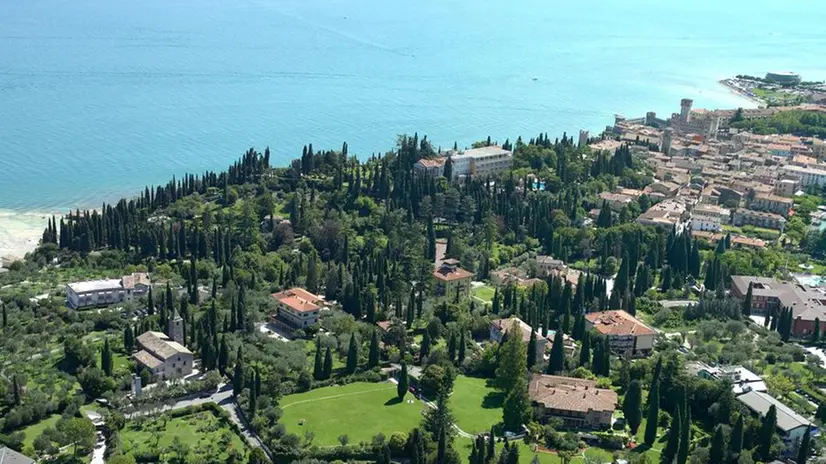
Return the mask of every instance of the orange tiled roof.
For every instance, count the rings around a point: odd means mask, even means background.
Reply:
[[[317,302],[324,301],[321,297],[313,294],[299,287],[295,287],[295,288],[272,294],[272,297],[277,301],[289,307],[298,312],[302,312],[315,311],[321,309]]]
[[[586,319],[592,324],[597,331],[604,335],[616,335],[620,336],[631,335],[652,335],[657,333],[655,331],[632,316],[624,310],[610,310],[606,311],[589,313],[585,315]]]

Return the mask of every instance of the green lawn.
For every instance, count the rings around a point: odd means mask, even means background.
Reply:
[[[414,400],[412,395],[407,395],[404,402],[399,402],[396,393],[396,385],[389,383],[372,383],[358,382],[343,386],[335,386],[322,388],[303,393],[285,396],[280,402],[283,413],[281,421],[288,431],[303,437],[306,430],[314,433],[313,445],[326,446],[339,444],[338,437],[344,434],[348,435],[350,443],[357,443],[363,440],[368,441],[380,432],[387,436],[396,431],[407,433],[420,423],[424,406],[421,402]]]
[[[477,287],[472,289],[472,296],[473,296],[487,303],[492,302],[495,292],[495,288],[490,286],[484,285],[486,286]]]
[[[502,404],[503,398],[500,392],[486,385],[488,380],[463,376],[458,376],[455,382],[453,392],[450,398],[451,405],[458,427],[469,433],[479,433],[487,431],[502,420]]]
[[[520,440],[516,442],[519,447],[519,464],[530,464],[534,456],[537,456],[538,460],[541,464],[561,464],[562,460],[554,453],[542,451],[534,451],[536,445],[529,445]],[[588,448],[584,453],[587,457],[596,459],[598,463],[612,462],[612,453],[603,449],[593,448]],[[469,457],[472,447],[472,441],[468,439],[457,437],[454,442],[454,447],[460,455]],[[585,462],[581,455],[573,458],[571,462],[577,464]],[[501,451],[502,445],[498,443],[496,448],[497,456]]]
[[[196,413],[171,419],[167,414],[138,421],[130,421],[120,433],[120,439],[124,451],[135,454],[154,450],[163,454],[169,453],[175,438],[189,448],[189,454],[195,462],[217,461],[226,462],[231,448],[246,455],[246,444],[240,436],[232,431],[225,419],[218,416],[212,411],[203,411]]]
[[[47,428],[54,427],[61,416],[57,414],[53,414],[47,418],[37,423],[31,425],[23,429],[24,437],[24,450],[33,450],[33,441]]]

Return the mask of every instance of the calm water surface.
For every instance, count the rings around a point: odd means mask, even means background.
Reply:
[[[676,110],[682,97],[694,97],[697,107],[732,107],[748,105],[715,83],[718,79],[739,73],[762,74],[769,70],[794,70],[811,79],[826,79],[826,4],[821,0],[790,0],[770,3],[740,0],[679,2],[656,0],[597,1],[499,0],[396,1],[392,0],[143,0],[0,0],[0,208],[19,211],[94,206],[187,171],[223,168],[247,148],[272,146],[277,164],[299,155],[303,143],[338,149],[346,139],[352,152],[364,156],[392,147],[397,134],[418,131],[439,145],[466,144],[489,135],[498,140],[545,131],[553,136],[585,128],[595,131],[612,122],[614,112],[640,116],[649,109],[664,115]]]

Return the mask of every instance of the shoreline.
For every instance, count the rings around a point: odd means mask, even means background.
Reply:
[[[26,254],[32,251],[37,247],[48,222],[53,213],[49,212],[35,211],[24,212],[4,209],[0,209],[0,265],[24,258]]]
[[[27,253],[35,250],[38,245],[43,232],[46,227],[48,219],[53,215],[57,218],[62,218],[67,210],[63,208],[60,213],[56,207],[50,212],[45,211],[48,207],[41,210],[22,211],[0,208],[0,267],[5,263],[19,259],[23,259]],[[761,107],[767,106],[765,102],[756,97],[749,95],[739,88],[728,83],[729,78],[717,81],[717,83],[728,89],[731,93]],[[125,193],[121,198],[131,198],[138,195],[138,193]],[[97,208],[90,207],[89,211]],[[73,210],[78,208],[69,208]]]
[[[719,84],[725,87],[732,93],[738,96],[758,105],[758,108],[764,108],[768,107],[768,102],[761,99],[755,95],[747,93],[745,90],[731,83],[732,78],[726,78],[718,81]]]

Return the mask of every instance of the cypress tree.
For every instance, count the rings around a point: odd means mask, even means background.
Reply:
[[[218,368],[222,373],[226,372],[229,362],[229,349],[227,344],[226,337],[222,334],[221,341],[218,356]]]
[[[583,367],[588,365],[590,361],[591,356],[590,351],[590,345],[591,335],[588,333],[584,333],[582,341],[582,346],[580,352],[579,363],[578,365]]]
[[[465,331],[463,330],[460,335],[459,343],[458,348],[458,365],[462,365],[465,359],[466,353],[466,348]]]
[[[403,400],[407,392],[409,387],[408,370],[406,363],[402,362],[401,370],[398,381],[397,388],[397,395],[400,400]]]
[[[488,438],[486,446],[487,446],[487,450],[486,455],[488,462],[490,462],[494,459],[495,455],[495,435],[494,430],[495,429],[491,428]]]
[[[318,271],[317,254],[314,249],[309,253],[308,262],[306,284],[307,290],[312,293],[318,293]]]
[[[2,326],[4,330],[8,325],[8,321],[7,308],[6,303],[2,303]]]
[[[379,339],[378,330],[373,330],[369,352],[368,367],[371,369],[379,365],[380,360],[379,343]]]
[[[677,457],[677,464],[686,464],[689,452],[691,429],[691,414],[690,410],[686,404],[683,408],[685,412],[682,416],[683,423],[681,424],[680,429],[681,434]]]
[[[661,462],[666,463],[672,463],[677,454],[681,436],[681,432],[680,430],[682,422],[680,407],[678,406],[672,418],[670,428],[668,434],[668,439],[666,445],[662,451],[661,458]]]
[[[771,454],[771,445],[773,436],[774,436],[777,424],[777,414],[775,406],[771,405],[762,421],[758,434],[758,450],[761,460],[766,461],[770,461],[772,457]]]
[[[321,351],[320,340],[317,340],[316,353],[315,352],[314,365],[313,376],[315,380],[322,380],[324,375],[323,368],[323,359]]]
[[[456,360],[457,342],[455,332],[451,332],[448,341],[448,354],[449,358],[452,362]]]
[[[415,291],[411,288],[407,307],[406,316],[406,328],[409,329],[411,328],[414,321],[415,309]]]
[[[796,460],[797,464],[805,464],[807,461],[810,453],[811,439],[810,435],[811,429],[807,427],[806,431],[803,437],[799,446]]]
[[[493,314],[499,314],[500,310],[500,296],[498,290],[498,286],[495,290],[494,296],[492,302],[492,310]]]
[[[13,375],[12,381],[13,399],[13,404],[17,406],[21,404],[21,400],[22,396],[19,381],[17,375]]]
[[[537,361],[536,352],[536,331],[532,329],[530,339],[528,343],[527,352],[527,369],[531,370]]]
[[[819,318],[815,318],[814,325],[814,327],[812,335],[812,343],[818,343],[820,338],[820,322]]]
[[[134,333],[131,325],[127,325],[124,331],[124,348],[128,355],[130,354],[134,348]]]
[[[555,334],[549,362],[547,370],[547,374],[558,374],[564,370],[564,343],[562,331],[558,330]]]
[[[632,435],[636,435],[638,429],[642,420],[642,389],[639,380],[633,380],[630,384],[623,401],[623,411]]]
[[[730,434],[730,438],[728,448],[732,460],[736,460],[742,449],[744,434],[744,420],[742,415],[738,415],[738,419],[735,424]]]
[[[715,429],[715,432],[711,443],[710,454],[710,462],[715,463],[726,463],[725,457],[726,453],[725,442],[722,426],[718,424]]]
[[[751,314],[752,303],[753,297],[753,282],[749,282],[748,288],[743,304],[742,309],[742,313],[744,317],[749,317]]]
[[[233,378],[233,394],[237,397],[243,390],[245,381],[244,364],[242,349],[242,346],[239,346],[237,352]]]
[[[112,352],[110,347],[108,338],[105,339],[103,348],[101,354],[101,368],[107,376],[112,376],[114,366],[114,362]]]
[[[147,314],[151,316],[152,315],[154,315],[155,311],[155,305],[152,287],[150,285],[147,298]]]
[[[649,390],[647,416],[646,427],[644,437],[644,443],[650,447],[654,444],[657,436],[657,425],[659,417],[660,389],[660,375],[662,368],[662,358],[659,358],[654,371],[651,385]]]
[[[349,375],[355,373],[358,367],[358,358],[359,354],[358,345],[356,338],[356,334],[354,332],[350,338],[347,361],[346,366],[346,371]]]
[[[433,222],[433,218],[431,216],[427,223],[427,238],[428,242],[427,253],[427,259],[431,261],[435,261],[436,257],[436,239]]]
[[[429,331],[425,330],[424,333],[420,350],[420,357],[425,357],[429,356],[431,344],[431,337]]]
[[[328,347],[325,354],[323,369],[323,378],[328,379],[332,377],[333,363],[332,352],[330,347]]]

